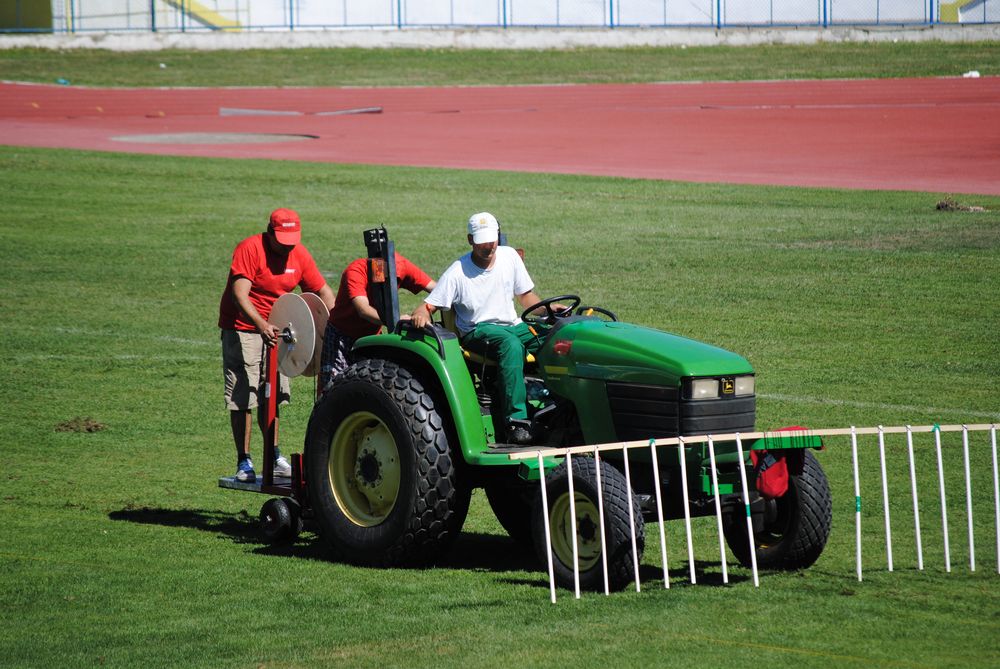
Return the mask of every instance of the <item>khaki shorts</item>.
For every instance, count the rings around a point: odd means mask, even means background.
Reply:
[[[226,408],[232,411],[254,409],[265,403],[264,386],[262,379],[265,374],[264,343],[259,333],[228,330],[222,330],[221,334]],[[279,373],[279,385],[278,404],[287,404],[290,400],[290,388],[289,379]]]

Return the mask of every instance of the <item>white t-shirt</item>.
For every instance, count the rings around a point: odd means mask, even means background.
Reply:
[[[456,325],[462,335],[472,330],[477,323],[486,322],[512,326],[521,322],[512,303],[513,296],[523,294],[533,290],[534,286],[521,258],[513,248],[506,246],[497,246],[494,265],[486,271],[473,262],[470,252],[452,263],[440,278],[435,288],[424,301],[431,305],[443,309],[454,309],[456,317]]]

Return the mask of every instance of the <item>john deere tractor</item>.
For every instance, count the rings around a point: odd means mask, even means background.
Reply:
[[[644,523],[658,519],[654,484],[659,479],[664,519],[682,518],[686,504],[692,517],[715,513],[709,456],[703,444],[684,446],[689,495],[683,496],[678,447],[658,449],[658,477],[654,477],[650,448],[629,451],[630,488],[623,473],[621,458],[573,456],[570,472],[563,458],[511,460],[511,452],[690,435],[749,433],[755,428],[755,371],[743,357],[707,344],[646,327],[620,322],[609,308],[585,305],[577,295],[555,296],[525,310],[522,318],[548,333],[543,347],[524,363],[534,444],[526,447],[505,445],[503,422],[494,416],[495,364],[462,349],[457,335],[444,323],[420,330],[399,319],[393,244],[383,228],[364,232],[377,307],[390,332],[357,340],[353,350],[355,363],[326,388],[310,417],[302,465],[306,496],[321,535],[340,559],[368,565],[425,565],[442,556],[460,533],[474,488],[483,488],[494,513],[513,540],[535,550],[544,565],[547,557],[539,478],[544,467],[555,574],[564,586],[573,583],[572,532],[577,532],[581,586],[592,589],[603,583],[598,505],[603,502],[605,543],[612,587],[621,588],[633,578],[632,531],[640,559],[644,544]],[[831,502],[827,480],[813,453],[820,441],[799,435],[743,443],[746,450],[764,448],[785,458],[790,475],[786,493],[768,498],[753,489],[749,491],[758,566],[796,570],[813,564],[824,548],[830,530]],[[715,442],[716,464],[728,543],[740,562],[750,564],[750,549],[735,445]],[[570,523],[569,476],[575,489],[575,529]],[[570,307],[556,312],[552,304]]]

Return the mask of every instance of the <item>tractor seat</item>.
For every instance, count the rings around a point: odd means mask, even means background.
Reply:
[[[497,364],[495,359],[466,349],[462,347],[463,356],[468,364],[491,366],[495,367]],[[455,324],[455,316],[453,310],[441,310],[442,323],[443,327],[457,335],[460,335]],[[533,366],[536,362],[536,357],[531,353],[526,351],[525,360],[525,364]]]

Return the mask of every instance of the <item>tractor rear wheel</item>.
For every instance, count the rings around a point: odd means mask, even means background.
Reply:
[[[631,535],[635,532],[637,556],[641,562],[645,541],[645,528],[639,504],[628,488],[625,477],[616,469],[602,460],[600,468],[602,494],[598,489],[596,480],[597,466],[593,458],[580,456],[572,458],[576,525],[574,529],[572,522],[568,484],[570,474],[564,462],[545,476],[554,573],[557,583],[566,588],[574,588],[573,553],[573,534],[576,534],[581,589],[594,590],[602,589],[604,584],[600,519],[598,501],[599,494],[603,502],[604,523],[603,530],[606,545],[609,585],[610,589],[619,590],[635,579]],[[536,550],[543,564],[547,564],[544,512],[540,492],[536,497],[532,517],[532,529]],[[632,507],[634,525],[630,528],[629,503]]]
[[[460,485],[444,422],[436,407],[435,400],[416,376],[396,363],[378,358],[360,361],[341,374],[313,409],[306,440],[305,459],[309,495],[320,533],[339,557],[355,563],[377,565],[424,564],[436,559],[459,533],[468,510],[470,490]]]
[[[757,564],[759,568],[794,570],[807,568],[816,561],[824,549],[831,529],[832,503],[828,480],[812,451],[803,451],[802,473],[790,474],[787,492],[782,497],[765,501],[764,531],[755,534]],[[726,540],[733,553],[743,565],[749,567],[751,563],[745,516],[734,512],[725,529]]]

